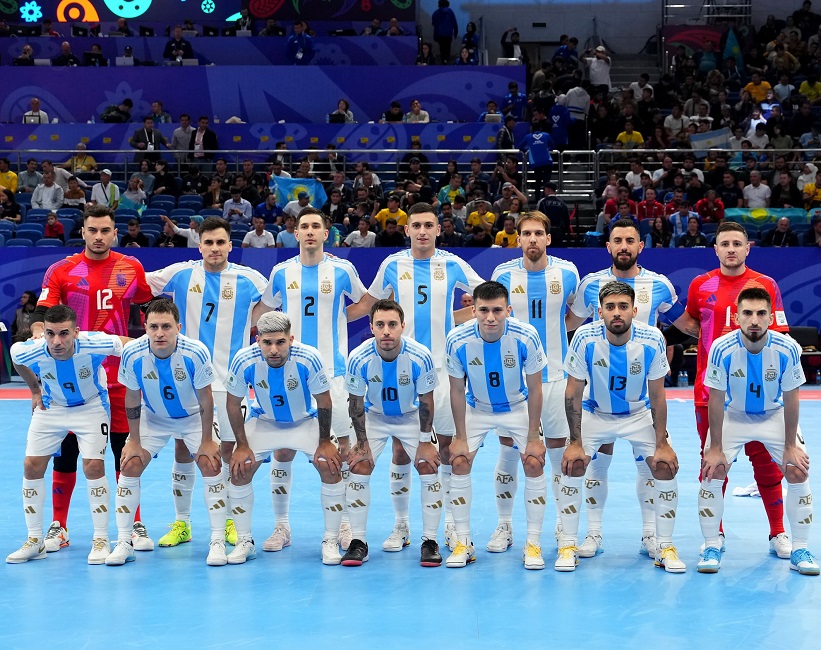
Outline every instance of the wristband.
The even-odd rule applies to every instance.
[[[432,437],[433,435],[432,431],[420,431],[419,441],[422,443],[428,443],[432,441]]]

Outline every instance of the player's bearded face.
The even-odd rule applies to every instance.
[[[267,333],[259,336],[258,341],[259,346],[267,364],[271,367],[277,368],[283,366],[290,356],[290,349],[294,338],[289,333],[279,332],[274,333]]]
[[[611,233],[610,240],[607,245],[608,249],[611,254],[613,260],[613,264],[616,269],[622,271],[628,271],[636,265],[638,256],[643,247],[643,243],[639,240],[639,236],[635,229],[631,228],[615,228]]]
[[[600,316],[604,322],[606,329],[613,334],[618,335],[623,334],[629,330],[633,319],[636,313],[636,309],[628,296],[616,295],[606,298],[599,310]]]
[[[754,343],[766,336],[767,330],[773,319],[773,315],[768,304],[762,300],[745,300],[739,306],[735,319],[742,333],[750,342]]]
[[[546,232],[544,226],[540,222],[533,220],[524,220],[520,225],[521,233],[519,236],[519,244],[527,258],[532,261],[536,261],[542,258],[550,241],[550,234]]]
[[[374,313],[371,325],[371,330],[374,336],[378,346],[381,351],[388,352],[395,350],[401,343],[401,338],[404,327],[404,323],[401,322],[398,311],[380,311]]]
[[[107,216],[105,217],[90,217],[85,220],[84,226],[82,231],[85,242],[87,251],[96,255],[102,255],[108,252],[116,240],[116,229],[112,218]]]

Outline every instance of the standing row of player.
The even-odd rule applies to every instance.
[[[120,455],[123,467],[117,495],[118,544],[105,561],[116,565],[132,559],[141,537],[132,517],[139,504],[139,475],[150,458],[143,437],[164,444],[156,418],[191,421],[178,438],[173,480],[177,520],[161,546],[189,541],[194,458],[203,473],[212,528],[208,564],[240,563],[256,555],[249,529],[253,498],[249,480],[263,458],[275,451],[271,482],[277,526],[262,548],[276,551],[291,543],[288,516],[292,460],[298,449],[311,454],[323,481],[322,500],[326,530],[321,552],[325,564],[360,564],[368,558],[365,525],[370,498],[368,478],[388,438],[394,437],[391,489],[397,524],[382,548],[399,551],[409,543],[410,461],[414,459],[423,487],[423,565],[441,564],[435,537],[443,504],[450,566],[464,566],[476,558],[470,534],[471,463],[484,435],[495,430],[502,442],[495,483],[499,521],[487,550],[501,552],[512,546],[512,510],[520,461],[524,464],[527,538],[523,551],[525,568],[544,568],[539,537],[546,503],[545,454],[550,459],[554,497],[559,505],[557,570],[573,570],[579,556],[592,557],[602,548],[601,514],[607,492],[606,472],[616,436],[633,430],[643,522],[642,549],[669,571],[684,571],[671,540],[677,500],[675,455],[667,442],[663,378],[667,370],[665,343],[658,330],[632,321],[654,324],[660,315],[690,334],[699,334],[699,392],[711,341],[734,327],[735,296],[746,286],[765,286],[775,308],[777,327],[787,327],[775,282],[746,268],[746,233],[730,224],[716,237],[720,269],[694,280],[685,313],[667,279],[637,266],[642,243],[630,221],[614,223],[608,248],[614,265],[581,281],[573,264],[547,255],[550,223],[541,213],[527,213],[517,224],[524,257],[499,266],[487,284],[461,259],[434,248],[439,224],[430,206],[420,205],[408,217],[411,248],[387,257],[367,291],[351,263],[325,255],[321,247],[327,232],[317,210],[303,210],[298,223],[299,256],[275,266],[268,283],[255,271],[227,262],[231,236],[220,220],[205,220],[201,232],[202,261],[177,264],[141,279],[137,261],[109,251],[115,233],[110,215],[90,213],[85,220],[86,251],[52,267],[46,275],[40,307],[61,303],[76,306],[81,330],[112,329],[124,324],[130,300],[145,301],[145,293],[171,295],[177,305],[148,307],[146,336],[129,345],[139,349],[119,376],[127,389],[126,410],[131,437]],[[29,539],[9,562],[44,556],[42,503],[26,504]],[[368,313],[374,336],[345,360],[347,321]],[[790,548],[776,503],[765,500],[771,520],[771,548],[780,555],[801,551],[800,540]],[[222,443],[222,463],[209,444],[213,411],[199,393],[211,384]],[[587,464],[588,535],[580,546],[576,534],[584,470]],[[453,310],[456,289],[474,292],[474,309]],[[95,522],[94,562],[109,549]],[[250,383],[256,395],[246,424],[241,404]],[[578,329],[568,355],[566,334],[590,316],[601,321]],[[258,320],[259,342],[242,350],[253,322]],[[174,320],[185,336],[168,351]],[[56,538],[69,543],[65,521],[58,521]],[[357,440],[350,452],[346,443],[352,423]],[[768,403],[756,402],[760,411],[781,411]],[[166,369],[143,371],[163,360]],[[781,391],[775,391],[771,403],[780,406]],[[220,526],[229,509],[235,521]],[[225,540],[237,545],[226,557]],[[380,302],[392,296],[399,304]]]

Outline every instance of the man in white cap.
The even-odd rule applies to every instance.
[[[100,182],[93,186],[89,203],[93,205],[103,205],[108,206],[115,211],[119,205],[120,195],[119,187],[111,182],[112,173],[108,168],[100,170]]]
[[[600,45],[594,50],[590,49],[586,51],[587,56],[582,59],[585,65],[589,67],[589,73],[590,83],[594,93],[599,92],[606,98],[610,91],[611,85],[610,74],[611,60],[608,55],[605,47]]]

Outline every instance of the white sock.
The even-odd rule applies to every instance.
[[[134,519],[134,514],[140,502],[140,477],[128,477],[121,474],[118,480],[118,486],[115,501],[116,508],[115,512],[115,516],[118,533],[118,541],[123,541],[131,543]]]
[[[672,537],[674,528],[678,502],[677,481],[675,477],[670,480],[663,480],[655,479],[656,493],[654,500],[654,504],[656,515],[656,533],[658,548],[663,548],[672,544]]]
[[[454,522],[452,511],[452,505],[450,501],[450,492],[452,472],[452,466],[443,464],[440,467],[440,481],[442,485],[443,493],[443,500],[445,508],[445,526]]]
[[[104,476],[98,479],[87,479],[87,491],[94,533],[93,538],[103,538],[108,539],[108,534],[110,499],[109,486],[107,478]]]
[[[588,530],[589,535],[602,535],[602,526],[603,512],[608,494],[608,470],[612,460],[612,455],[597,452],[589,464],[585,476],[585,506],[587,510]]]
[[[527,541],[540,546],[540,541],[547,499],[547,479],[545,473],[538,477],[526,477],[524,491],[527,528]]]
[[[284,462],[272,460],[271,467],[270,482],[275,520],[277,525],[283,525],[289,528],[289,516],[290,496],[292,481],[292,461]]]
[[[225,503],[226,509],[226,519],[230,518],[231,507],[230,498],[228,492],[228,485],[230,481],[230,463],[223,461],[222,464],[221,477],[226,488],[222,497]]]
[[[208,513],[211,530],[211,541],[222,540],[225,538],[225,526],[228,513],[227,503],[227,488],[223,478],[222,473],[212,477],[203,477],[205,503]]]
[[[498,523],[507,523],[512,524],[512,516],[518,485],[518,475],[521,458],[517,449],[500,444],[500,449],[495,470],[494,482]]]
[[[654,506],[655,488],[654,477],[645,459],[636,462],[637,471],[636,486],[636,492],[641,511],[643,536],[655,534],[655,510]]]
[[[720,548],[720,528],[724,507],[724,497],[722,491],[723,480],[708,480],[704,478],[701,483],[698,500],[698,508],[700,525],[706,547]]]
[[[442,487],[437,474],[431,474],[429,475],[420,475],[421,498],[423,530],[422,537],[426,539],[436,540],[443,508],[442,495]]]
[[[193,492],[196,474],[196,465],[193,461],[186,463],[180,463],[175,461],[172,467],[172,488],[174,497],[175,513],[176,520],[185,522],[190,524],[190,515],[192,507]]]
[[[252,539],[251,529],[254,500],[254,496],[253,487],[251,483],[245,485],[237,486],[232,481],[228,486],[228,490],[232,505],[231,516],[234,521],[235,528],[237,533],[238,539]]]
[[[22,484],[22,491],[25,520],[28,532],[28,537],[39,540],[44,540],[44,522],[45,486],[45,478],[30,480],[23,479]]]
[[[809,479],[801,483],[788,483],[785,507],[792,537],[792,550],[803,549],[807,547],[813,511]]]
[[[341,472],[342,482],[346,487],[346,492],[349,481],[350,475],[350,469],[347,461],[344,461],[341,466]],[[350,521],[347,506],[347,495],[343,501],[344,508],[341,520],[341,525],[346,524],[350,525]]]
[[[564,447],[558,448],[547,448],[547,456],[549,460],[552,474],[551,479],[551,487],[554,503],[556,515],[556,523],[559,524],[560,520],[558,510],[558,500],[561,477],[562,473],[561,468],[561,463],[564,452]]]
[[[344,504],[346,488],[345,484],[341,481],[334,484],[322,483],[321,490],[321,503],[324,514],[325,534],[324,539],[331,539],[338,540],[341,518],[344,508]]]
[[[456,535],[460,542],[469,545],[471,535],[470,526],[470,512],[472,500],[472,483],[470,475],[454,475],[451,475],[451,485],[449,497],[451,504],[452,515],[456,530]]]
[[[370,475],[362,475],[351,473],[349,479],[346,489],[347,506],[353,539],[358,539],[367,543],[366,537],[367,521],[371,499]]]
[[[394,512],[396,524],[404,523],[407,526],[409,522],[409,512],[410,496],[412,481],[411,464],[396,465],[392,462],[390,465],[390,491]]]
[[[572,477],[562,474],[558,502],[562,531],[559,542],[559,546],[578,546],[578,535],[579,521],[582,498],[582,489],[585,477]]]

